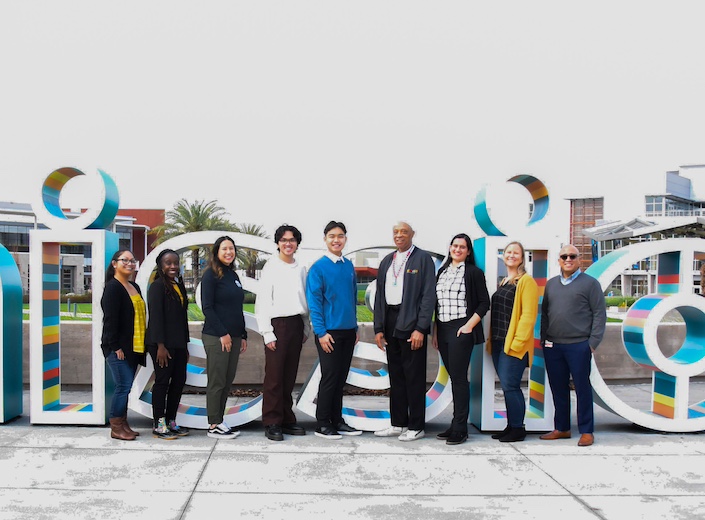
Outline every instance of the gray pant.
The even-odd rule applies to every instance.
[[[209,424],[220,424],[223,420],[224,412],[229,392],[234,378],[235,378],[240,351],[240,338],[233,337],[231,352],[223,351],[219,337],[206,334],[202,334],[202,340],[206,354],[207,387],[206,392],[206,405]]]

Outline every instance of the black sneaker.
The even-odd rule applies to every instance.
[[[268,425],[264,427],[265,436],[269,439],[273,441],[283,441],[284,439],[282,432],[282,428],[278,425]]]
[[[222,422],[216,426],[208,428],[207,436],[212,438],[233,439],[241,433],[239,431],[231,429],[223,422]]]
[[[315,431],[315,435],[319,437],[324,438],[331,440],[335,440],[342,439],[342,435],[338,433],[335,429],[330,426],[318,426]]]
[[[350,426],[344,422],[339,422],[335,429],[338,434],[346,436],[357,436],[362,434],[362,431],[356,429]]]

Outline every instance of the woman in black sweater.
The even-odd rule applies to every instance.
[[[189,434],[188,429],[176,425],[176,416],[187,375],[189,330],[187,315],[188,301],[185,286],[179,279],[180,269],[178,253],[170,249],[164,249],[158,256],[156,260],[157,267],[155,279],[148,289],[149,319],[146,336],[146,344],[154,366],[155,380],[152,390],[152,403],[154,424],[153,437],[169,440]]]
[[[244,291],[238,276],[234,270],[236,248],[233,240],[227,236],[222,236],[216,240],[212,248],[210,266],[204,273],[201,283],[201,305],[205,318],[202,333],[202,339],[206,355],[207,384],[206,403],[209,424],[208,437],[231,439],[240,434],[239,430],[230,428],[224,421],[224,412],[231,385],[236,373],[240,353],[245,352],[247,345],[247,334],[245,328],[243,309]]]
[[[101,306],[103,313],[103,328],[101,342],[101,347],[111,372],[115,386],[109,414],[112,438],[123,440],[134,440],[139,434],[131,429],[127,421],[127,412],[128,398],[138,365],[145,365],[145,337],[146,309],[139,287],[130,279],[134,273],[137,263],[132,253],[128,250],[123,249],[116,252],[113,256],[107,270],[104,290],[101,300]]]

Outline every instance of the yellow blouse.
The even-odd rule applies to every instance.
[[[133,346],[133,351],[136,353],[144,353],[145,351],[146,312],[146,307],[144,301],[139,294],[137,294],[130,297],[134,308],[134,323]]]

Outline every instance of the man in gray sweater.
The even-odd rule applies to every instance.
[[[559,252],[559,264],[562,274],[551,279],[546,283],[541,312],[541,336],[547,373],[553,396],[555,410],[553,431],[539,437],[544,440],[571,438],[570,413],[570,379],[572,375],[576,393],[578,429],[581,435],[578,446],[591,446],[594,441],[593,397],[590,377],[592,354],[603,338],[606,321],[606,309],[603,291],[598,281],[588,275],[581,273],[578,250],[572,245],[566,245]]]

